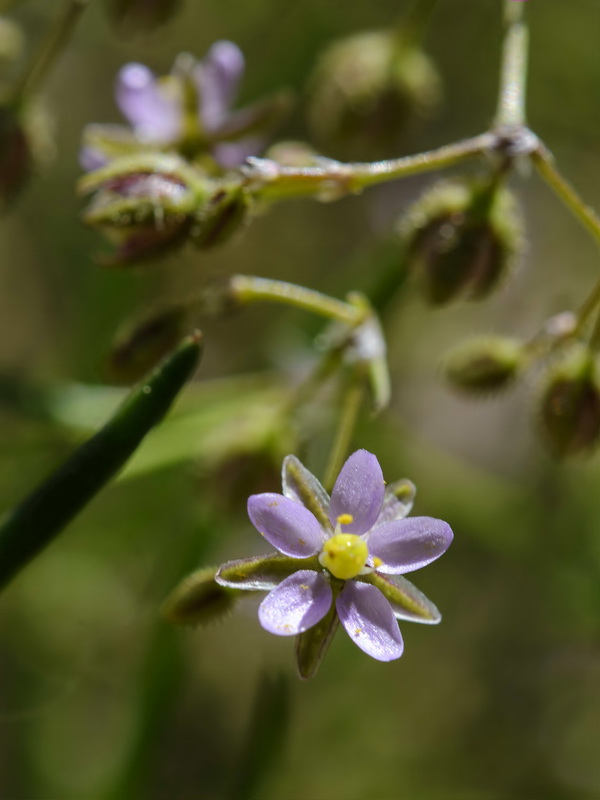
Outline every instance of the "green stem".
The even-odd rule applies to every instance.
[[[361,373],[355,372],[351,377],[343,401],[343,405],[335,437],[330,454],[323,484],[327,491],[331,492],[336,479],[347,456],[348,451],[357,422],[365,391],[364,379]]]
[[[524,3],[513,0],[505,0],[506,33],[504,38],[499,97],[495,123],[495,127],[519,127],[525,124],[525,108],[528,50],[528,32],[524,17]]]
[[[347,194],[358,193],[364,188],[384,183],[411,175],[457,165],[493,149],[497,143],[497,137],[490,132],[431,151],[407,157],[371,163],[342,163],[333,161],[321,166],[299,168],[282,166],[270,161],[261,159],[250,159],[250,165],[245,170],[247,178],[247,190],[261,200],[271,201],[302,196],[316,196],[323,200],[335,200]]]
[[[365,316],[365,309],[357,307],[351,304],[327,296],[317,291],[282,281],[243,275],[236,275],[231,278],[228,289],[236,302],[243,304],[260,301],[281,303],[312,312],[331,319],[354,326],[360,324]]]
[[[403,14],[397,23],[398,36],[403,47],[408,48],[414,47],[420,43],[424,37],[432,15],[440,0],[414,0],[412,7],[406,16]]]
[[[600,306],[600,281],[598,281],[582,305],[577,314],[577,324],[574,334],[578,336],[582,332],[594,311]]]
[[[44,37],[39,49],[32,59],[23,76],[13,91],[13,98],[16,103],[38,91],[43,81],[57,58],[65,48],[73,33],[81,15],[92,0],[67,0],[58,16],[52,22]]]
[[[592,350],[597,350],[600,345],[600,310],[598,313],[590,339],[590,346]]]
[[[536,168],[541,176],[554,191],[562,201],[573,213],[588,230],[600,244],[600,220],[593,209],[585,204],[573,188],[562,176],[555,167],[552,156],[544,146],[540,145],[530,156]]]

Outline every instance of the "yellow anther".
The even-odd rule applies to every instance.
[[[364,567],[368,557],[368,550],[366,542],[358,535],[337,533],[326,541],[319,557],[320,563],[335,577],[345,581],[357,576]]]
[[[337,522],[341,525],[347,525],[351,524],[354,520],[353,516],[351,514],[345,513],[340,515],[337,518]]]
[[[373,566],[376,568],[382,565],[384,563],[383,562],[380,558],[376,557],[373,557]]]

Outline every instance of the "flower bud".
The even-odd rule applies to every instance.
[[[509,271],[521,246],[522,232],[517,219],[513,195],[491,183],[477,183],[464,180],[437,184],[414,205],[401,227],[406,249],[407,269],[416,275],[429,302],[440,305],[461,297],[477,300],[487,297]]]
[[[169,622],[181,625],[204,626],[223,617],[233,609],[239,596],[239,592],[235,589],[218,584],[215,580],[216,568],[208,567],[197,571],[183,579],[167,598],[162,607],[162,614]]]
[[[224,243],[234,236],[237,232],[243,229],[249,217],[250,205],[249,195],[237,184],[229,186],[223,185],[216,187],[214,193],[198,208],[191,231],[191,237],[195,245],[201,249],[209,249]]]
[[[136,382],[159,362],[165,356],[174,349],[192,326],[186,306],[173,306],[162,309],[147,317],[120,337],[113,349],[107,365],[108,376],[114,383],[128,385]]]
[[[109,13],[117,26],[126,33],[134,33],[148,31],[165,23],[174,15],[180,6],[180,0],[109,0]]]
[[[150,155],[118,158],[108,166],[87,175],[80,182],[81,192],[96,192],[82,217],[87,224],[100,230],[117,245],[117,251],[106,263],[115,264],[130,263],[162,254],[166,250],[181,243],[187,236],[194,220],[194,212],[210,195],[212,184],[210,180],[177,157]]]
[[[333,43],[321,57],[311,81],[312,99],[309,108],[309,121],[317,139],[336,146],[336,156],[367,158],[379,158],[395,154],[399,138],[410,121],[428,113],[436,103],[439,93],[439,79],[432,62],[421,50],[406,46],[396,31],[377,31],[358,34]]]
[[[23,125],[16,113],[11,107],[1,107],[0,112],[0,209],[4,210],[21,188],[30,174],[32,165],[32,157],[29,141]]]
[[[518,340],[506,337],[490,337],[483,339],[475,339],[467,342],[450,353],[447,358],[444,367],[446,377],[453,387],[468,395],[484,394],[500,391],[508,387],[516,378],[524,364],[526,353],[522,343]]]
[[[581,454],[594,448],[600,437],[600,385],[594,355],[588,347],[577,343],[564,352],[548,372],[541,398],[541,418],[542,430],[549,445],[556,455],[563,457]]]

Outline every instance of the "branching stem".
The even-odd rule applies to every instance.
[[[242,304],[263,301],[287,304],[355,327],[364,320],[366,313],[365,309],[330,297],[317,291],[283,281],[244,275],[236,275],[231,278],[229,288],[235,300]]]

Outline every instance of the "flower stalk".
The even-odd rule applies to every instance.
[[[505,10],[506,30],[503,47],[499,98],[495,124],[495,128],[517,128],[525,125],[526,86],[528,59],[528,30],[524,18],[524,4],[513,0],[505,0]]]
[[[79,21],[82,14],[92,0],[66,0],[61,11],[50,25],[40,46],[22,77],[13,90],[13,102],[19,102],[37,92],[52,67],[69,42]]]

